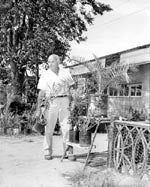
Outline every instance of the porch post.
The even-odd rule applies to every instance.
[[[114,132],[114,120],[111,120],[111,121],[108,131],[108,149],[107,162],[107,166],[108,168],[112,168],[113,166],[113,160],[112,162],[113,156],[113,140],[114,136],[113,138]]]

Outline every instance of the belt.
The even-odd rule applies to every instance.
[[[68,95],[59,95],[57,96],[54,97],[57,98],[68,97]]]

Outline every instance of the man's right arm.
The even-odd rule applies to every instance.
[[[43,74],[41,75],[38,83],[37,88],[39,91],[37,101],[36,113],[36,117],[40,116],[41,114],[41,105],[43,100],[45,96],[46,81],[47,80],[46,77],[46,72],[43,72],[45,73],[41,73]]]
[[[39,92],[37,100],[37,104],[36,113],[36,117],[39,117],[41,113],[41,105],[45,96],[45,91],[43,90],[39,90]]]

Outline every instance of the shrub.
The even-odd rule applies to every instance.
[[[150,181],[140,179],[139,177],[135,176],[124,175],[115,171],[111,169],[107,169],[103,171],[102,170],[96,171],[98,172],[90,171],[86,170],[85,172],[82,170],[77,170],[71,173],[70,179],[74,185],[76,187],[115,187],[146,187],[150,186]]]

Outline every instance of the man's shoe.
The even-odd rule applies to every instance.
[[[68,156],[66,155],[65,154],[64,159],[68,159]]]
[[[72,152],[68,151],[67,152],[64,157],[64,159],[68,159],[70,155],[71,156],[74,154]]]
[[[68,160],[72,161],[76,161],[76,156],[74,155],[69,155],[68,158]]]
[[[53,158],[53,157],[49,155],[46,155],[44,156],[45,160],[52,160]]]

